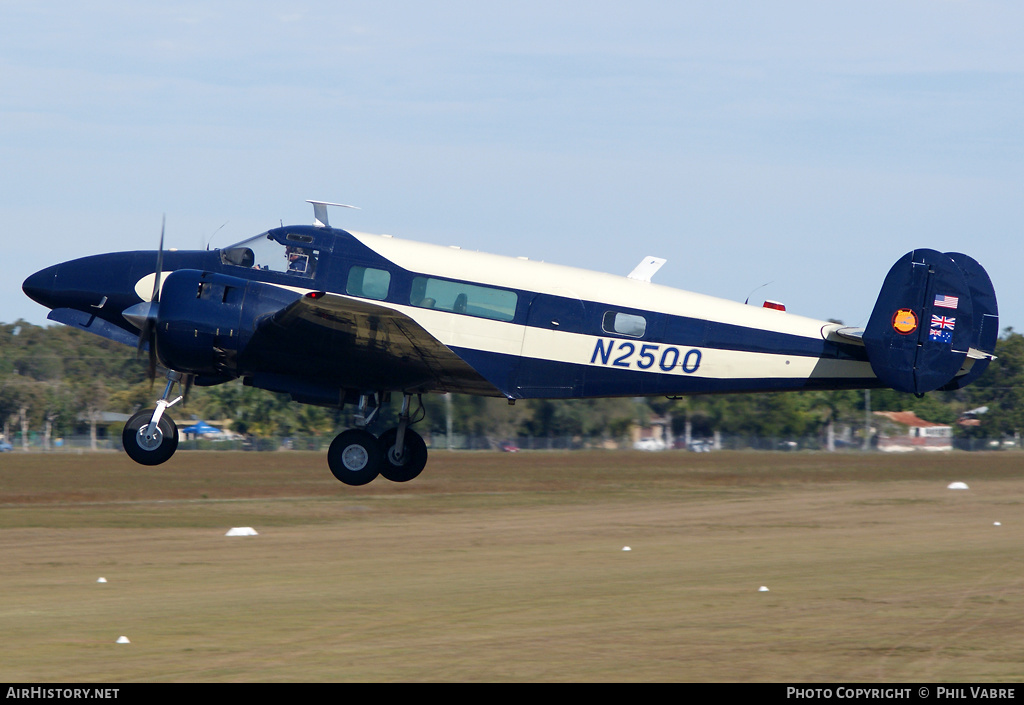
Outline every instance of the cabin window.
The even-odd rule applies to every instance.
[[[516,293],[507,290],[427,277],[414,277],[412,285],[410,303],[414,306],[463,314],[503,321],[513,321],[518,298]]]
[[[283,245],[268,233],[264,233],[221,251],[221,259],[224,264],[266,271],[271,271],[309,278],[315,275],[318,256],[318,252],[311,247],[312,238],[308,236],[288,236],[289,244]]]
[[[346,287],[346,291],[349,295],[380,300],[385,300],[388,294],[391,276],[390,271],[360,266],[353,266],[350,270]]]
[[[623,335],[633,337],[641,337],[645,334],[646,328],[646,319],[642,316],[612,311],[607,311],[603,318],[602,326],[605,332]]]

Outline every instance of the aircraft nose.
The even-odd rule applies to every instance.
[[[23,284],[23,290],[25,294],[35,301],[52,309],[52,300],[54,293],[56,277],[59,265],[55,265],[39,271],[33,274],[26,279]]]

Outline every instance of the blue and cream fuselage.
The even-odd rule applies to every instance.
[[[424,310],[411,305],[402,285],[388,303],[415,320],[510,398],[628,396],[871,386],[874,378],[862,346],[829,338],[839,325],[669,288],[644,281],[545,263],[355,233],[353,237],[368,250],[385,259],[408,277],[420,273],[457,282],[481,282],[516,294],[515,314],[510,321],[491,320],[473,315]]]
[[[164,253],[158,352],[164,365],[197,375],[201,385],[241,377],[254,386],[290,393],[299,401],[330,404],[374,391],[449,391],[504,396],[510,399],[664,395],[819,388],[859,388],[879,386],[862,345],[837,335],[837,324],[705,296],[616,275],[324,227],[295,226],[276,229],[224,250]],[[54,266],[29,277],[24,290],[54,310],[49,317],[133,345],[138,331],[121,312],[151,297],[155,252],[104,254]]]

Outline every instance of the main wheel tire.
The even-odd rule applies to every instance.
[[[122,433],[122,443],[127,454],[137,463],[150,466],[162,464],[173,455],[178,445],[178,433],[175,422],[167,415],[162,415],[154,432],[149,433],[149,425],[155,410],[145,410],[135,414],[126,423]]]
[[[404,439],[402,457],[397,457],[394,451],[397,438],[397,428],[392,428],[382,434],[378,440],[383,454],[380,473],[387,479],[394,482],[407,482],[417,477],[425,467],[428,455],[428,451],[424,441],[420,435],[411,429],[406,429]]]
[[[331,444],[328,453],[328,463],[332,473],[338,480],[347,485],[354,486],[366,485],[379,475],[382,454],[377,439],[367,431],[359,429],[350,429],[339,434]]]

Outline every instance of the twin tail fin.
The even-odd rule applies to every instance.
[[[929,249],[917,249],[907,254],[895,263],[886,277],[862,338],[873,372],[885,384],[899,391],[921,394],[929,391],[957,389],[976,379],[985,369],[993,357],[999,329],[996,298],[990,278],[978,262],[962,253],[942,253]]]

